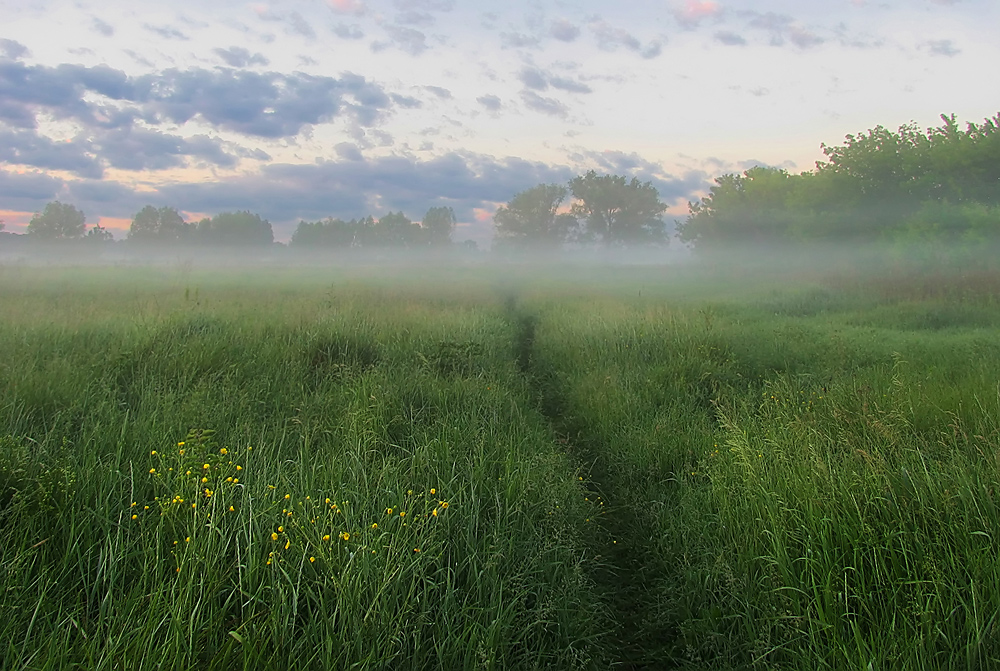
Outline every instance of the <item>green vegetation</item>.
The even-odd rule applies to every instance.
[[[221,275],[195,271],[21,268],[3,274],[0,381],[0,514],[8,535],[2,547],[4,669],[86,668],[741,669],[981,669],[1000,664],[1000,573],[996,532],[1000,525],[1000,309],[997,274],[839,278],[720,279],[666,268],[617,268],[609,273],[569,266],[516,280],[490,268],[444,271],[417,283],[409,276],[308,276],[297,270]]]
[[[848,135],[844,146],[821,146],[828,160],[817,164],[816,170],[793,174],[779,168],[755,167],[741,174],[722,175],[701,201],[690,205],[690,215],[681,226],[680,238],[704,252],[743,247],[749,244],[812,244],[835,241],[855,248],[877,244],[907,249],[918,246],[946,246],[949,260],[956,254],[960,261],[987,243],[995,246],[1000,238],[1000,116],[960,127],[954,115],[942,117],[943,126],[921,130],[911,123],[893,131],[880,126],[858,135]]]

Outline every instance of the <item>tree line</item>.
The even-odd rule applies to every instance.
[[[857,135],[847,135],[844,145],[821,145],[826,160],[818,161],[814,170],[793,174],[783,169],[763,166],[718,177],[706,196],[690,204],[687,218],[676,222],[677,237],[698,251],[740,248],[756,243],[765,245],[834,241],[855,245],[890,242],[979,244],[1000,241],[1000,114],[962,128],[954,116],[941,115],[943,125],[922,130],[912,123],[893,131],[880,126]],[[667,244],[671,233],[663,217],[667,207],[652,184],[630,176],[599,174],[592,170],[563,184],[541,184],[514,195],[493,217],[495,249],[553,251],[569,244],[614,247],[647,247]],[[373,248],[439,248],[449,245],[457,221],[451,207],[432,207],[418,223],[399,212],[348,220],[330,217],[316,222],[299,221],[288,247],[306,250],[338,250]],[[275,240],[270,222],[249,211],[225,213],[188,223],[175,208],[149,206],[135,214],[126,238],[129,244],[252,247],[271,245]],[[54,201],[30,220],[27,237],[42,240],[81,240],[94,243],[111,242],[111,233],[98,225],[86,230],[84,215],[72,205]]]
[[[827,160],[817,162],[815,170],[792,174],[780,168],[754,167],[740,174],[728,174],[718,177],[706,196],[689,204],[689,216],[678,227],[680,239],[701,250],[745,247],[750,244],[799,243],[834,241],[859,246],[871,244],[938,244],[975,246],[1000,241],[1000,115],[961,128],[954,115],[941,115],[942,125],[922,130],[911,122],[893,131],[880,126],[858,135],[848,135],[843,146],[820,145]]]

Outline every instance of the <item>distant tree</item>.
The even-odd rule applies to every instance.
[[[77,239],[83,236],[85,228],[85,214],[72,205],[54,201],[47,204],[42,212],[34,215],[28,224],[27,231],[32,238],[43,240],[54,240]]]
[[[794,229],[798,221],[807,211],[807,207],[796,207],[796,189],[804,178],[798,175],[791,175],[783,169],[761,166],[756,166],[740,174],[726,174],[716,179],[708,194],[696,203],[689,203],[689,218],[679,226],[679,236],[682,241],[699,245],[704,248],[750,242],[786,241],[796,236]]]
[[[396,213],[390,212],[382,217],[367,230],[364,239],[366,245],[376,247],[412,247],[417,245],[422,233],[420,226],[414,223],[400,211]]]
[[[315,222],[300,221],[290,240],[290,244],[292,248],[307,250],[312,249],[349,248],[355,244],[359,226],[356,220],[348,221],[332,218]]]
[[[241,211],[229,213],[221,213],[210,219],[204,219],[198,222],[196,229],[196,237],[199,243],[208,245],[231,246],[268,246],[274,243],[273,230],[269,221],[249,211]]]
[[[114,241],[113,234],[99,224],[95,224],[84,236],[84,240],[89,244],[96,244],[94,245],[109,243]]]
[[[517,194],[505,205],[498,208],[493,219],[498,243],[502,246],[545,248],[556,248],[568,240],[577,227],[577,219],[570,214],[557,212],[568,194],[568,188],[555,184],[542,184]]]
[[[426,213],[421,224],[427,244],[435,247],[448,245],[451,241],[451,235],[456,225],[456,219],[453,209],[449,207],[432,207]]]
[[[177,210],[171,207],[162,207],[158,209],[148,204],[134,216],[128,235],[128,240],[136,242],[161,242],[174,243],[186,240],[189,236],[192,226],[186,222]]]
[[[667,242],[666,228],[661,216],[668,206],[659,200],[658,191],[649,182],[641,183],[636,177],[629,180],[624,176],[612,175],[599,175],[593,170],[570,181],[570,189],[577,200],[571,211],[574,216],[583,219],[587,234],[607,246]]]

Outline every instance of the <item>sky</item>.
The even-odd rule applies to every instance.
[[[688,203],[706,193],[716,177],[760,164],[809,171],[823,158],[821,144],[841,145],[846,135],[915,121],[922,128],[937,125],[943,112],[977,123],[1000,112],[992,70],[1000,58],[1000,3],[992,0],[620,0],[470,2],[461,0],[198,0],[0,0],[0,216],[9,232],[23,232],[31,216],[53,199],[71,203],[121,238],[143,205],[177,207],[190,221],[225,211],[250,210],[271,220],[278,240],[288,240],[298,221],[382,215],[397,210],[418,221],[429,207],[451,206],[460,222],[454,238],[489,243],[495,209],[523,190],[541,183],[562,183],[591,169],[652,182],[669,208],[667,218],[684,218]]]

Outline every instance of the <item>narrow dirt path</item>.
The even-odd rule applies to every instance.
[[[582,466],[588,488],[604,501],[604,513],[597,521],[599,531],[593,535],[591,547],[597,566],[591,577],[616,626],[606,641],[611,668],[627,671],[647,671],[676,668],[678,632],[671,629],[658,614],[655,585],[657,571],[651,534],[652,530],[620,494],[621,483],[612,475],[606,447],[594,435],[588,435],[584,426],[571,412],[554,372],[540,362],[535,355],[535,339],[538,320],[536,315],[519,312],[513,300],[507,300],[508,316],[517,327],[514,354],[519,369],[535,392],[540,410],[568,452]]]

